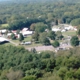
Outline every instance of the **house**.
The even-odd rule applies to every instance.
[[[61,29],[57,28],[52,28],[52,31],[57,32],[57,31],[61,31]]]
[[[11,32],[15,34],[17,34],[17,30],[12,30]]]
[[[29,29],[27,28],[23,28],[22,31],[27,31]]]
[[[8,31],[5,29],[1,29],[3,30],[0,30],[1,33],[4,34]]]
[[[11,36],[12,33],[8,33],[7,36]]]
[[[62,32],[66,32],[66,30],[64,29],[62,30],[60,31]]]

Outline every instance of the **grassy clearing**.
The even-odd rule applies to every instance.
[[[8,25],[9,27],[9,24],[1,24],[0,27],[1,29],[6,28],[7,28]]]
[[[10,40],[18,44],[21,42],[17,39],[15,40]]]
[[[72,36],[76,35],[76,31],[68,31],[61,33],[65,36]]]
[[[31,41],[31,36],[29,36],[25,38],[24,39],[22,42],[26,41],[25,42]],[[17,39],[15,40],[10,40],[18,44],[21,42]]]
[[[32,37],[31,36],[27,36],[26,39],[25,37],[23,41],[31,41]]]

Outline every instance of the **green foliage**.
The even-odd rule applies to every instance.
[[[21,71],[9,71],[6,75],[9,80],[18,80],[22,78],[23,76],[23,72]]]
[[[79,44],[79,40],[77,36],[73,36],[70,41],[72,46],[78,46]]]
[[[28,76],[26,77],[25,77],[21,80],[36,80],[36,77],[34,76]]]
[[[80,18],[78,18],[73,20],[72,19],[71,23],[73,26],[77,26],[80,25]]]
[[[50,45],[50,42],[48,36],[47,38],[47,34],[48,33],[44,32],[40,34],[39,41],[44,45]]]
[[[36,32],[32,35],[32,39],[34,39],[34,41],[39,41],[39,34],[40,33]]]
[[[47,27],[47,25],[42,22],[38,23],[36,23],[35,26],[35,31],[38,32],[44,32]]]
[[[8,46],[0,45],[0,79],[3,80],[21,80],[19,79],[24,80],[38,80],[39,77],[39,80],[56,80],[54,79],[61,80],[79,80],[80,78],[80,52],[79,54],[80,50],[80,47],[77,47],[73,49],[66,51],[68,50],[64,51],[61,51],[55,54],[55,53],[48,51],[40,52],[42,53],[38,54],[37,53],[36,51],[34,55],[33,52],[28,51],[26,50],[22,47],[21,46],[17,47],[11,46],[12,45]],[[49,74],[45,74],[48,72],[49,72]]]
[[[80,29],[78,29],[77,34],[79,37],[80,35]]]
[[[24,39],[24,37],[20,32],[19,37],[19,41],[25,40]]]
[[[54,41],[52,44],[55,48],[58,47],[60,46],[58,45],[60,45],[58,41]]]
[[[42,74],[40,70],[36,68],[37,69],[31,69],[26,71],[26,76],[28,76],[33,75],[37,77],[37,78],[42,76]]]
[[[57,26],[58,24],[58,20],[56,18],[55,23]]]
[[[67,71],[68,71],[67,67],[62,67],[58,70],[58,74],[63,80],[65,76]]]
[[[34,31],[35,29],[35,24],[34,23],[30,25],[30,30]]]
[[[55,40],[56,36],[56,35],[54,31],[50,31],[48,35],[50,39]]]
[[[58,31],[57,33],[56,31],[56,39],[61,40],[62,40],[63,36],[61,32],[62,31]]]
[[[11,39],[14,40],[16,39],[15,34],[13,32],[11,35]]]

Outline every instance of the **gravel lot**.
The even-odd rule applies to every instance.
[[[44,51],[49,50],[50,51],[54,51],[54,47],[50,45],[51,46],[38,46],[27,48],[26,49],[30,50],[34,48],[37,50],[35,51]]]

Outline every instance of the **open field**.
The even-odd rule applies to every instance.
[[[61,33],[65,36],[72,36],[76,35],[76,31],[68,31]]]
[[[28,37],[24,38],[23,42],[24,41],[31,41],[31,36],[26,36]]]
[[[0,26],[0,30],[1,29],[5,28],[10,25],[8,24],[1,24]]]

